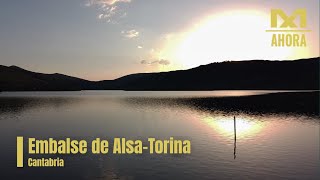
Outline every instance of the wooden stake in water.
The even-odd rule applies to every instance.
[[[236,119],[234,115],[234,160],[236,157]]]

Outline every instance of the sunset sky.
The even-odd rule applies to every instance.
[[[0,65],[16,65],[29,70],[48,73],[56,72],[93,80],[113,79],[127,74],[143,72],[165,71],[190,68],[209,63],[230,60],[265,59],[276,60],[306,58],[319,56],[319,0],[302,1],[298,0],[245,0],[241,1],[221,0],[69,0],[1,0],[0,11]],[[307,9],[307,28],[313,31],[305,33],[307,38],[307,47],[271,47],[271,41],[272,33],[266,32],[270,27],[270,10],[275,8],[282,9],[289,15],[296,9],[303,8]]]

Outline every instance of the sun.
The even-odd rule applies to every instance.
[[[178,62],[185,68],[190,68],[209,63],[230,60],[270,59],[269,60],[293,58],[295,52],[299,52],[303,57],[306,53],[306,49],[278,48],[271,47],[271,34],[264,31],[270,27],[270,19],[269,14],[258,10],[236,10],[232,11],[224,11],[208,17],[196,26],[191,28],[184,33],[180,38],[173,48],[171,43],[167,45],[171,54],[171,58],[176,60]]]

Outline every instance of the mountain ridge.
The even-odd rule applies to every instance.
[[[147,90],[151,91],[160,90],[216,90],[319,90],[319,69],[320,61],[318,56],[314,58],[286,61],[253,60],[216,62],[185,70],[180,70],[165,72],[139,73],[126,75],[113,80],[91,81],[58,73],[48,74],[29,71],[17,66],[6,66],[0,65],[0,91],[58,91],[81,90],[129,90],[134,91]]]

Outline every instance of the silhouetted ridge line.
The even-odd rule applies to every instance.
[[[0,66],[0,90],[5,91],[20,91],[77,90],[151,90],[168,90],[172,91],[177,90],[319,90],[319,57],[315,58],[305,59],[298,60],[282,61],[253,60],[249,61],[230,61],[218,63],[213,63],[186,70],[180,70],[167,72],[149,73],[142,73],[127,75],[114,80],[94,81],[90,81],[57,73],[53,74],[47,74],[32,72],[16,66]]]

